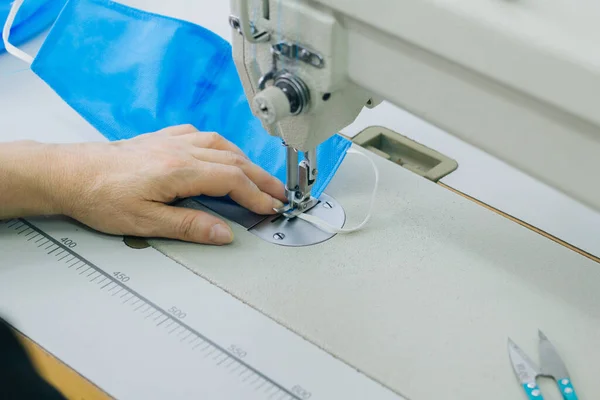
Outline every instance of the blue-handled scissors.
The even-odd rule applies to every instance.
[[[515,372],[527,395],[530,400],[543,400],[543,395],[536,382],[536,378],[541,377],[553,378],[556,382],[559,388],[564,400],[578,400],[577,396],[566,368],[555,348],[543,333],[539,330],[539,348],[541,367],[538,367],[509,337],[508,342],[508,348],[509,356]]]

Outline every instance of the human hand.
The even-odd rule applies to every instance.
[[[54,145],[52,175],[55,182],[60,182],[60,187],[54,190],[54,198],[58,201],[60,213],[71,217],[97,230],[111,234],[170,238],[193,242],[220,245],[230,243],[233,239],[232,231],[224,221],[202,211],[175,207],[167,204],[177,199],[200,195],[217,196],[228,195],[242,206],[259,214],[273,214],[273,208],[281,207],[285,198],[284,184],[253,163],[234,145],[215,133],[198,132],[192,125],[172,127],[126,140],[109,143],[94,143]]]

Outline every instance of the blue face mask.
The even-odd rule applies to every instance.
[[[264,130],[259,119],[253,115],[234,64],[230,44],[219,36],[195,24],[138,10],[107,0],[68,0],[31,65],[32,71],[48,84],[58,95],[109,140],[125,139],[173,125],[192,124],[199,130],[217,132],[241,148],[251,160],[284,182],[286,174],[286,155],[280,139],[271,136]],[[317,148],[319,175],[313,189],[313,196],[319,197],[333,177],[352,143],[336,134]]]

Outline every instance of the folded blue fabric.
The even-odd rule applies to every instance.
[[[251,160],[284,182],[286,170],[285,150],[280,139],[270,136],[262,126],[260,120],[253,115],[234,64],[230,43],[203,27],[188,22],[131,8],[108,0],[68,0],[33,62],[31,69],[74,109],[110,140],[125,139],[173,125],[192,124],[199,130],[217,132],[241,148]],[[319,173],[313,192],[316,197],[320,195],[333,177],[352,143],[337,134],[316,148]]]
[[[10,35],[10,42],[14,45],[19,45],[24,43],[33,38],[39,34],[53,23],[66,2],[66,0],[25,0],[15,18]],[[14,0],[0,0],[0,23],[4,26]],[[0,53],[5,52],[4,42],[0,40]]]

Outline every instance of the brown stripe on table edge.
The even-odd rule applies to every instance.
[[[39,345],[17,331],[16,333],[21,341],[41,376],[49,383],[62,393],[68,400],[108,400],[112,398],[107,394],[54,356],[46,351]]]
[[[445,188],[486,208],[502,216],[539,234],[569,249],[578,253],[583,256],[588,258],[593,261],[600,263],[600,258],[597,257],[564,241],[538,228],[497,209],[449,186],[438,181],[438,185]]]

